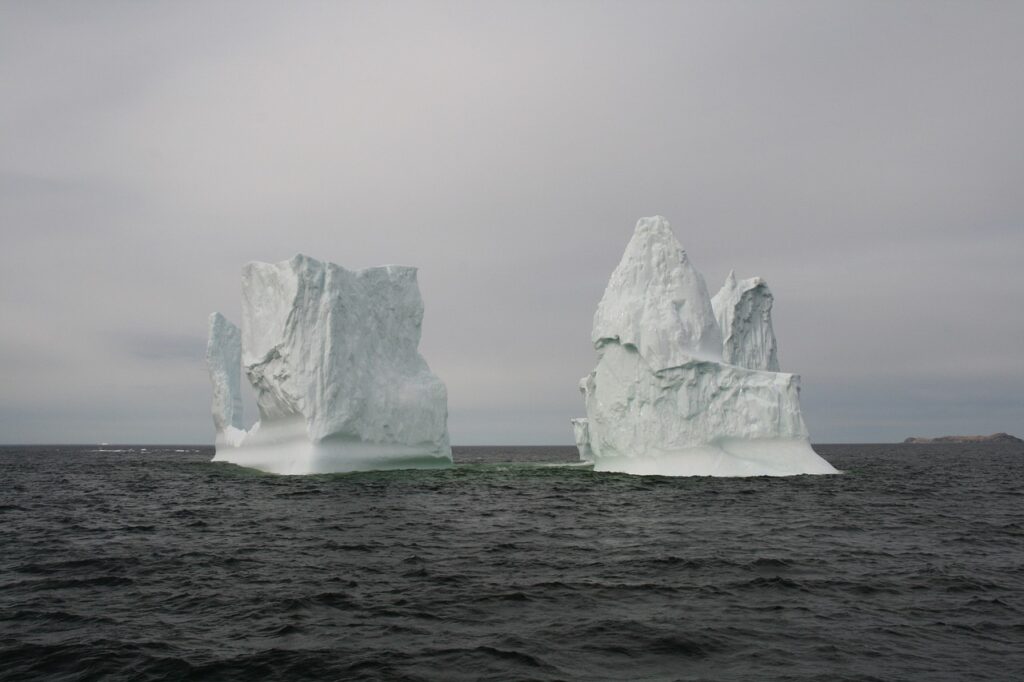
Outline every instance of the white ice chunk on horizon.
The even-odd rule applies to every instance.
[[[447,390],[418,352],[424,310],[415,267],[385,266],[355,271],[300,255],[276,264],[253,262],[244,266],[242,278],[243,308],[241,331],[216,312],[211,317],[207,359],[214,390],[213,414],[217,435],[215,459],[279,474],[308,474],[380,469],[444,467],[452,462],[447,426]],[[242,430],[239,368],[243,367],[255,393],[260,420],[248,431]]]
[[[588,417],[572,421],[581,459],[594,461],[594,470],[637,474],[731,476],[787,475],[838,473],[812,449],[799,406],[799,376],[778,371],[776,342],[771,323],[772,294],[758,277],[738,284],[732,274],[712,304],[701,274],[694,268],[664,217],[641,218],[617,268],[613,273],[595,315],[592,340],[599,356],[596,368],[580,382]]]

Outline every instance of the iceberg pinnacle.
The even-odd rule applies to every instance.
[[[592,340],[597,348],[610,341],[635,348],[655,370],[682,364],[692,358],[719,360],[722,354],[722,338],[703,277],[691,264],[686,253],[671,231],[668,221],[660,216],[640,220],[620,262],[612,274],[594,317]]]
[[[300,255],[276,264],[253,262],[243,268],[242,332],[217,313],[212,316],[208,361],[214,388],[214,418],[218,431],[216,461],[227,461],[275,473],[296,474],[448,465],[452,461],[447,426],[447,394],[445,386],[430,370],[418,351],[423,311],[415,267],[385,266],[355,271]],[[228,437],[231,429],[241,429],[239,377],[231,378],[230,367],[243,366],[256,395],[260,422],[239,437]]]
[[[777,371],[776,344],[770,318],[772,295],[760,278],[737,283],[732,273],[713,304],[700,273],[695,270],[664,217],[641,218],[619,266],[614,270],[594,318],[592,340],[599,356],[596,368],[580,382],[588,417],[572,421],[581,459],[593,460],[595,470],[643,474],[739,476],[837,472],[812,450],[799,405],[799,376]]]

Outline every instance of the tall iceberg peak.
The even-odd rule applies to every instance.
[[[593,460],[595,470],[643,474],[738,476],[836,473],[835,469],[813,451],[799,407],[799,377],[778,371],[770,322],[771,294],[759,279],[737,284],[732,274],[718,298],[722,311],[729,311],[727,329],[722,329],[702,277],[693,267],[663,217],[641,219],[620,264],[613,273],[595,316],[592,337],[598,356],[597,367],[580,382],[588,417],[573,420],[574,435],[582,459]],[[733,361],[762,366],[751,368]]]
[[[731,270],[722,288],[712,299],[712,307],[723,336],[723,362],[751,369],[778,372],[777,343],[773,328],[771,315],[773,302],[773,296],[766,282],[760,276],[738,281]]]
[[[298,254],[292,259],[274,264],[255,262],[245,265],[242,275],[242,326],[238,348],[241,362],[255,391],[260,420],[242,439],[218,447],[214,461],[227,461],[276,473],[296,474],[448,465],[451,461],[447,423],[447,395],[445,385],[431,372],[418,350],[424,309],[414,267],[385,266],[353,271]],[[215,334],[212,322],[210,347],[226,345]],[[211,378],[220,366],[210,362]],[[215,392],[215,422],[219,410]]]
[[[694,358],[720,361],[722,353],[722,339],[704,279],[691,263],[685,251],[672,232],[668,221],[660,215],[639,220],[620,262],[612,274],[594,317],[592,340],[596,348],[610,341],[634,347],[652,369],[657,370],[684,364]]]

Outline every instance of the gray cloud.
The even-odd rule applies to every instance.
[[[765,276],[774,288],[782,367],[803,374],[807,418],[816,441],[883,440],[949,431],[1024,431],[1021,403],[1024,276],[1017,263],[1024,250],[1024,140],[1018,132],[1024,116],[1024,9],[1018,3],[662,2],[454,3],[78,3],[42,2],[0,6],[0,272],[1,441],[209,441],[208,383],[198,364],[209,310],[239,319],[238,270],[247,260],[282,260],[299,251],[356,268],[385,263],[417,264],[427,309],[421,350],[449,386],[453,442],[570,443],[567,419],[583,410],[575,383],[595,362],[588,338],[592,312],[639,216],[665,214],[714,290],[730,269]]]

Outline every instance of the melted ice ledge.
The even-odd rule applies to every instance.
[[[217,432],[215,461],[225,461],[278,474],[306,474],[378,469],[413,468],[447,466],[452,462],[447,429],[447,395],[445,386],[430,370],[418,350],[424,309],[414,267],[386,266],[355,271],[300,255],[276,264],[253,262],[242,269],[243,311],[241,331],[218,313],[211,314],[207,361],[214,390],[213,417]],[[249,432],[242,429],[240,370],[242,366],[256,393],[260,419]]]
[[[700,273],[694,268],[664,217],[641,218],[620,262],[612,274],[594,318],[592,340],[599,356],[596,368],[580,382],[588,417],[572,421],[581,459],[594,462],[595,470],[638,474],[740,476],[838,473],[812,449],[799,406],[799,376],[778,371],[777,346],[771,322],[772,294],[760,277],[737,282],[731,273],[723,289],[712,300]]]

